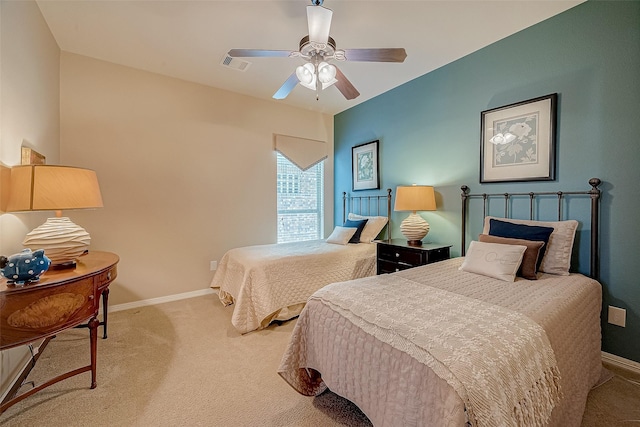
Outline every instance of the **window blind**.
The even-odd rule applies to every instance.
[[[276,150],[299,168],[304,171],[308,169],[328,157],[327,143],[323,141],[309,139],[285,135],[274,134],[274,146]]]

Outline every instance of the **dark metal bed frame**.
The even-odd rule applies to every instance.
[[[345,223],[347,216],[347,212],[352,212],[352,209],[356,209],[356,213],[361,215],[380,216],[380,210],[381,201],[386,201],[386,214],[387,218],[386,233],[386,241],[390,241],[391,223],[391,210],[392,190],[387,188],[385,195],[369,195],[357,196],[349,195],[345,192],[343,192],[343,213],[342,222]],[[354,207],[357,205],[357,209]]]
[[[600,178],[593,178],[588,181],[592,188],[588,191],[552,192],[505,193],[495,193],[491,194],[487,193],[469,194],[469,188],[465,184],[461,188],[462,210],[461,255],[464,256],[466,249],[466,234],[468,210],[468,200],[471,198],[483,198],[483,218],[487,216],[488,203],[490,198],[502,198],[504,201],[504,218],[510,218],[509,211],[509,200],[514,197],[520,197],[524,196],[529,197],[529,219],[533,221],[534,205],[534,201],[536,197],[553,195],[557,196],[558,217],[558,221],[563,220],[562,213],[562,203],[563,197],[567,195],[588,196],[591,198],[591,212],[590,219],[591,223],[590,244],[590,272],[589,276],[597,280],[599,277],[599,209],[601,190],[597,188],[601,183]]]

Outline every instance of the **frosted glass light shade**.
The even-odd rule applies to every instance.
[[[315,90],[316,88],[316,79],[315,68],[313,64],[309,63],[305,63],[305,64],[296,68],[296,76],[299,80],[300,84],[310,89]]]
[[[328,41],[332,17],[332,10],[320,6],[307,6],[308,35],[310,41],[322,44],[326,44]]]
[[[322,61],[318,66],[318,79],[322,84],[322,88],[324,89],[328,87],[337,82],[336,77],[337,72],[335,66]]]

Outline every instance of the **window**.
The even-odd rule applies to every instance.
[[[318,163],[305,171],[303,171],[277,151],[277,210],[278,218],[277,243],[322,239],[323,233],[324,160]]]

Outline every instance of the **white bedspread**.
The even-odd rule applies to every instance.
[[[285,320],[297,316],[310,295],[327,284],[374,275],[376,266],[375,257],[376,245],[367,243],[340,245],[327,243],[323,240],[265,245],[259,245],[232,249],[223,256],[211,284],[211,288],[219,288],[219,298],[224,305],[235,304],[231,322],[239,332],[245,333],[266,327],[272,320]]]
[[[538,371],[551,372],[558,370],[562,396],[552,412],[548,426],[579,426],[589,390],[598,380],[600,372],[600,323],[601,287],[597,282],[578,274],[563,277],[544,275],[537,281],[517,280],[511,283],[457,270],[462,259],[454,259],[393,274],[333,285],[320,291],[311,298],[299,318],[278,372],[299,392],[309,395],[319,394],[327,387],[357,404],[376,426],[462,426],[467,421],[481,425],[546,425],[543,419],[520,421],[488,421],[473,405],[488,405],[481,395],[479,400],[469,394],[487,393],[489,399],[506,399],[495,407],[507,407],[520,400],[507,384],[496,389],[495,382],[509,381],[521,374],[507,371],[496,378],[486,378],[486,387],[481,386],[483,376],[477,376],[477,385],[457,384],[458,378],[446,377],[451,371],[449,361],[467,363],[469,346],[460,342],[471,330],[486,329],[492,322],[463,308],[462,319],[421,306],[434,303],[446,306],[446,311],[468,299],[472,306],[500,313],[495,322],[503,327],[512,327],[503,318],[517,312],[516,320],[529,329],[531,320],[542,328],[552,348],[556,366],[550,368],[547,355]],[[546,383],[536,398],[544,411],[556,400],[551,382]],[[504,351],[510,347],[506,333],[504,342],[494,348],[490,345],[496,338],[495,331],[490,331],[489,351]],[[378,301],[363,298],[361,290],[377,287],[381,290]],[[491,404],[480,409],[498,417],[514,414],[492,412]],[[498,372],[499,366],[479,367],[477,371]],[[421,329],[432,329],[429,340],[421,335]],[[408,323],[395,324],[393,318],[410,318]],[[484,363],[497,362],[501,357],[489,357]],[[449,300],[441,303],[442,296]]]

